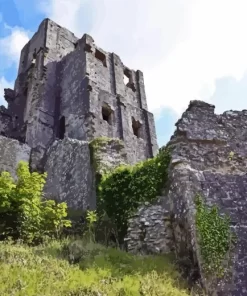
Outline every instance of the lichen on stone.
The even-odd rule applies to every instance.
[[[90,149],[91,161],[96,174],[101,175],[108,173],[118,166],[122,165],[127,164],[127,155],[125,151],[125,147],[123,141],[117,138],[100,137],[93,140],[89,143]]]

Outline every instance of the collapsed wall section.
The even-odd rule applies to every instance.
[[[169,190],[168,197],[171,203],[172,211],[182,221],[188,221],[192,238],[194,238],[193,248],[200,265],[200,257],[198,253],[199,248],[196,238],[194,216],[194,198],[197,193],[201,194],[209,206],[218,205],[222,213],[228,214],[231,218],[232,228],[236,232],[238,239],[234,255],[234,261],[231,272],[232,278],[218,284],[218,295],[239,295],[244,292],[247,285],[246,279],[247,269],[246,244],[247,238],[246,232],[247,218],[245,208],[247,205],[246,197],[247,189],[246,184],[247,180],[246,173],[247,150],[246,146],[247,134],[244,127],[247,125],[247,111],[228,111],[219,116],[214,113],[214,106],[198,101],[192,101],[189,107],[178,122],[176,131],[169,144],[173,149],[172,155],[173,169],[171,176],[171,187]],[[177,239],[179,246],[181,240]],[[180,180],[185,180],[182,184]],[[209,288],[209,283],[205,283]]]
[[[247,237],[246,229],[247,221],[246,207],[247,181],[246,173],[247,157],[247,134],[246,130],[247,122],[247,111],[228,111],[220,115],[214,114],[214,106],[200,101],[192,101],[176,125],[176,130],[168,145],[171,150],[171,162],[169,170],[169,181],[164,191],[164,199],[166,199],[166,205],[164,209],[168,209],[170,214],[173,233],[173,244],[178,258],[190,258],[191,269],[199,267],[205,288],[210,295],[245,295],[247,283],[247,259],[246,255]],[[202,269],[203,259],[200,254],[200,245],[197,234],[195,222],[195,197],[197,193],[201,195],[208,206],[217,205],[221,212],[230,216],[232,230],[237,234],[237,244],[229,259],[229,272],[226,278],[218,282],[216,286],[212,286],[212,282],[208,281]],[[151,241],[148,237],[146,243],[150,245]],[[139,225],[131,231],[138,231]],[[146,220],[147,224],[151,222],[150,218]],[[155,244],[153,244],[153,252],[155,252]]]

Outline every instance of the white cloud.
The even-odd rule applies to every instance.
[[[8,82],[4,77],[0,77],[0,106],[2,105],[6,106],[7,104],[3,96],[4,92],[4,88],[11,88],[13,87],[13,83],[12,82]]]
[[[190,100],[197,99],[210,100],[215,90],[215,80],[221,77],[230,76],[238,80],[242,77],[247,68],[247,41],[246,34],[247,20],[246,16],[247,6],[246,0],[156,0],[90,0],[73,0],[45,0],[48,16],[74,32],[80,37],[86,29],[90,28],[88,33],[92,35],[99,46],[108,50],[116,52],[129,67],[138,68],[144,72],[149,106],[151,110],[160,110],[165,107],[170,107],[178,113],[184,110]],[[233,101],[233,109],[238,109],[237,103]],[[63,16],[66,10],[66,17]],[[223,100],[220,104],[224,105]]]
[[[21,50],[28,41],[31,35],[31,32],[29,32],[19,27],[9,27],[9,26],[5,24],[5,29],[6,29],[11,33],[5,37],[1,38],[0,39],[0,52],[1,62],[2,60],[1,65],[0,64],[1,69],[9,67],[14,63],[17,66],[19,62],[20,54]]]

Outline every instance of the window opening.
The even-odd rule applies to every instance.
[[[126,67],[124,70],[124,82],[127,87],[129,83],[130,85],[130,72]]]
[[[138,121],[136,121],[132,116],[132,124],[133,134],[138,138],[140,138],[141,127],[141,123]]]
[[[133,82],[131,71],[127,68],[125,68],[124,71],[124,83],[127,87],[131,88],[134,92],[136,91],[135,86]]]
[[[111,124],[112,122],[112,112],[111,108],[107,105],[103,105],[105,106],[102,106],[102,116],[103,120],[108,122],[108,124]]]
[[[105,67],[107,66],[106,63],[106,55],[102,52],[97,49],[95,51],[95,57],[102,62]]]

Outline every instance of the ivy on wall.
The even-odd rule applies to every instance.
[[[160,193],[167,179],[168,166],[170,162],[170,155],[168,149],[161,149],[157,156],[153,158],[139,163],[133,166],[124,165],[119,167],[107,174],[103,175],[98,185],[98,206],[99,210],[103,210],[116,226],[117,230],[118,240],[122,241],[127,232],[128,220],[136,211],[139,206],[145,202],[149,202],[155,199]]]
[[[225,272],[224,263],[235,240],[235,236],[231,230],[230,225],[230,218],[226,215],[221,215],[217,206],[209,207],[205,205],[201,196],[197,194],[196,199],[196,228],[198,236],[200,249],[204,265],[204,269],[206,273],[210,274],[214,274],[218,277],[222,277]]]

